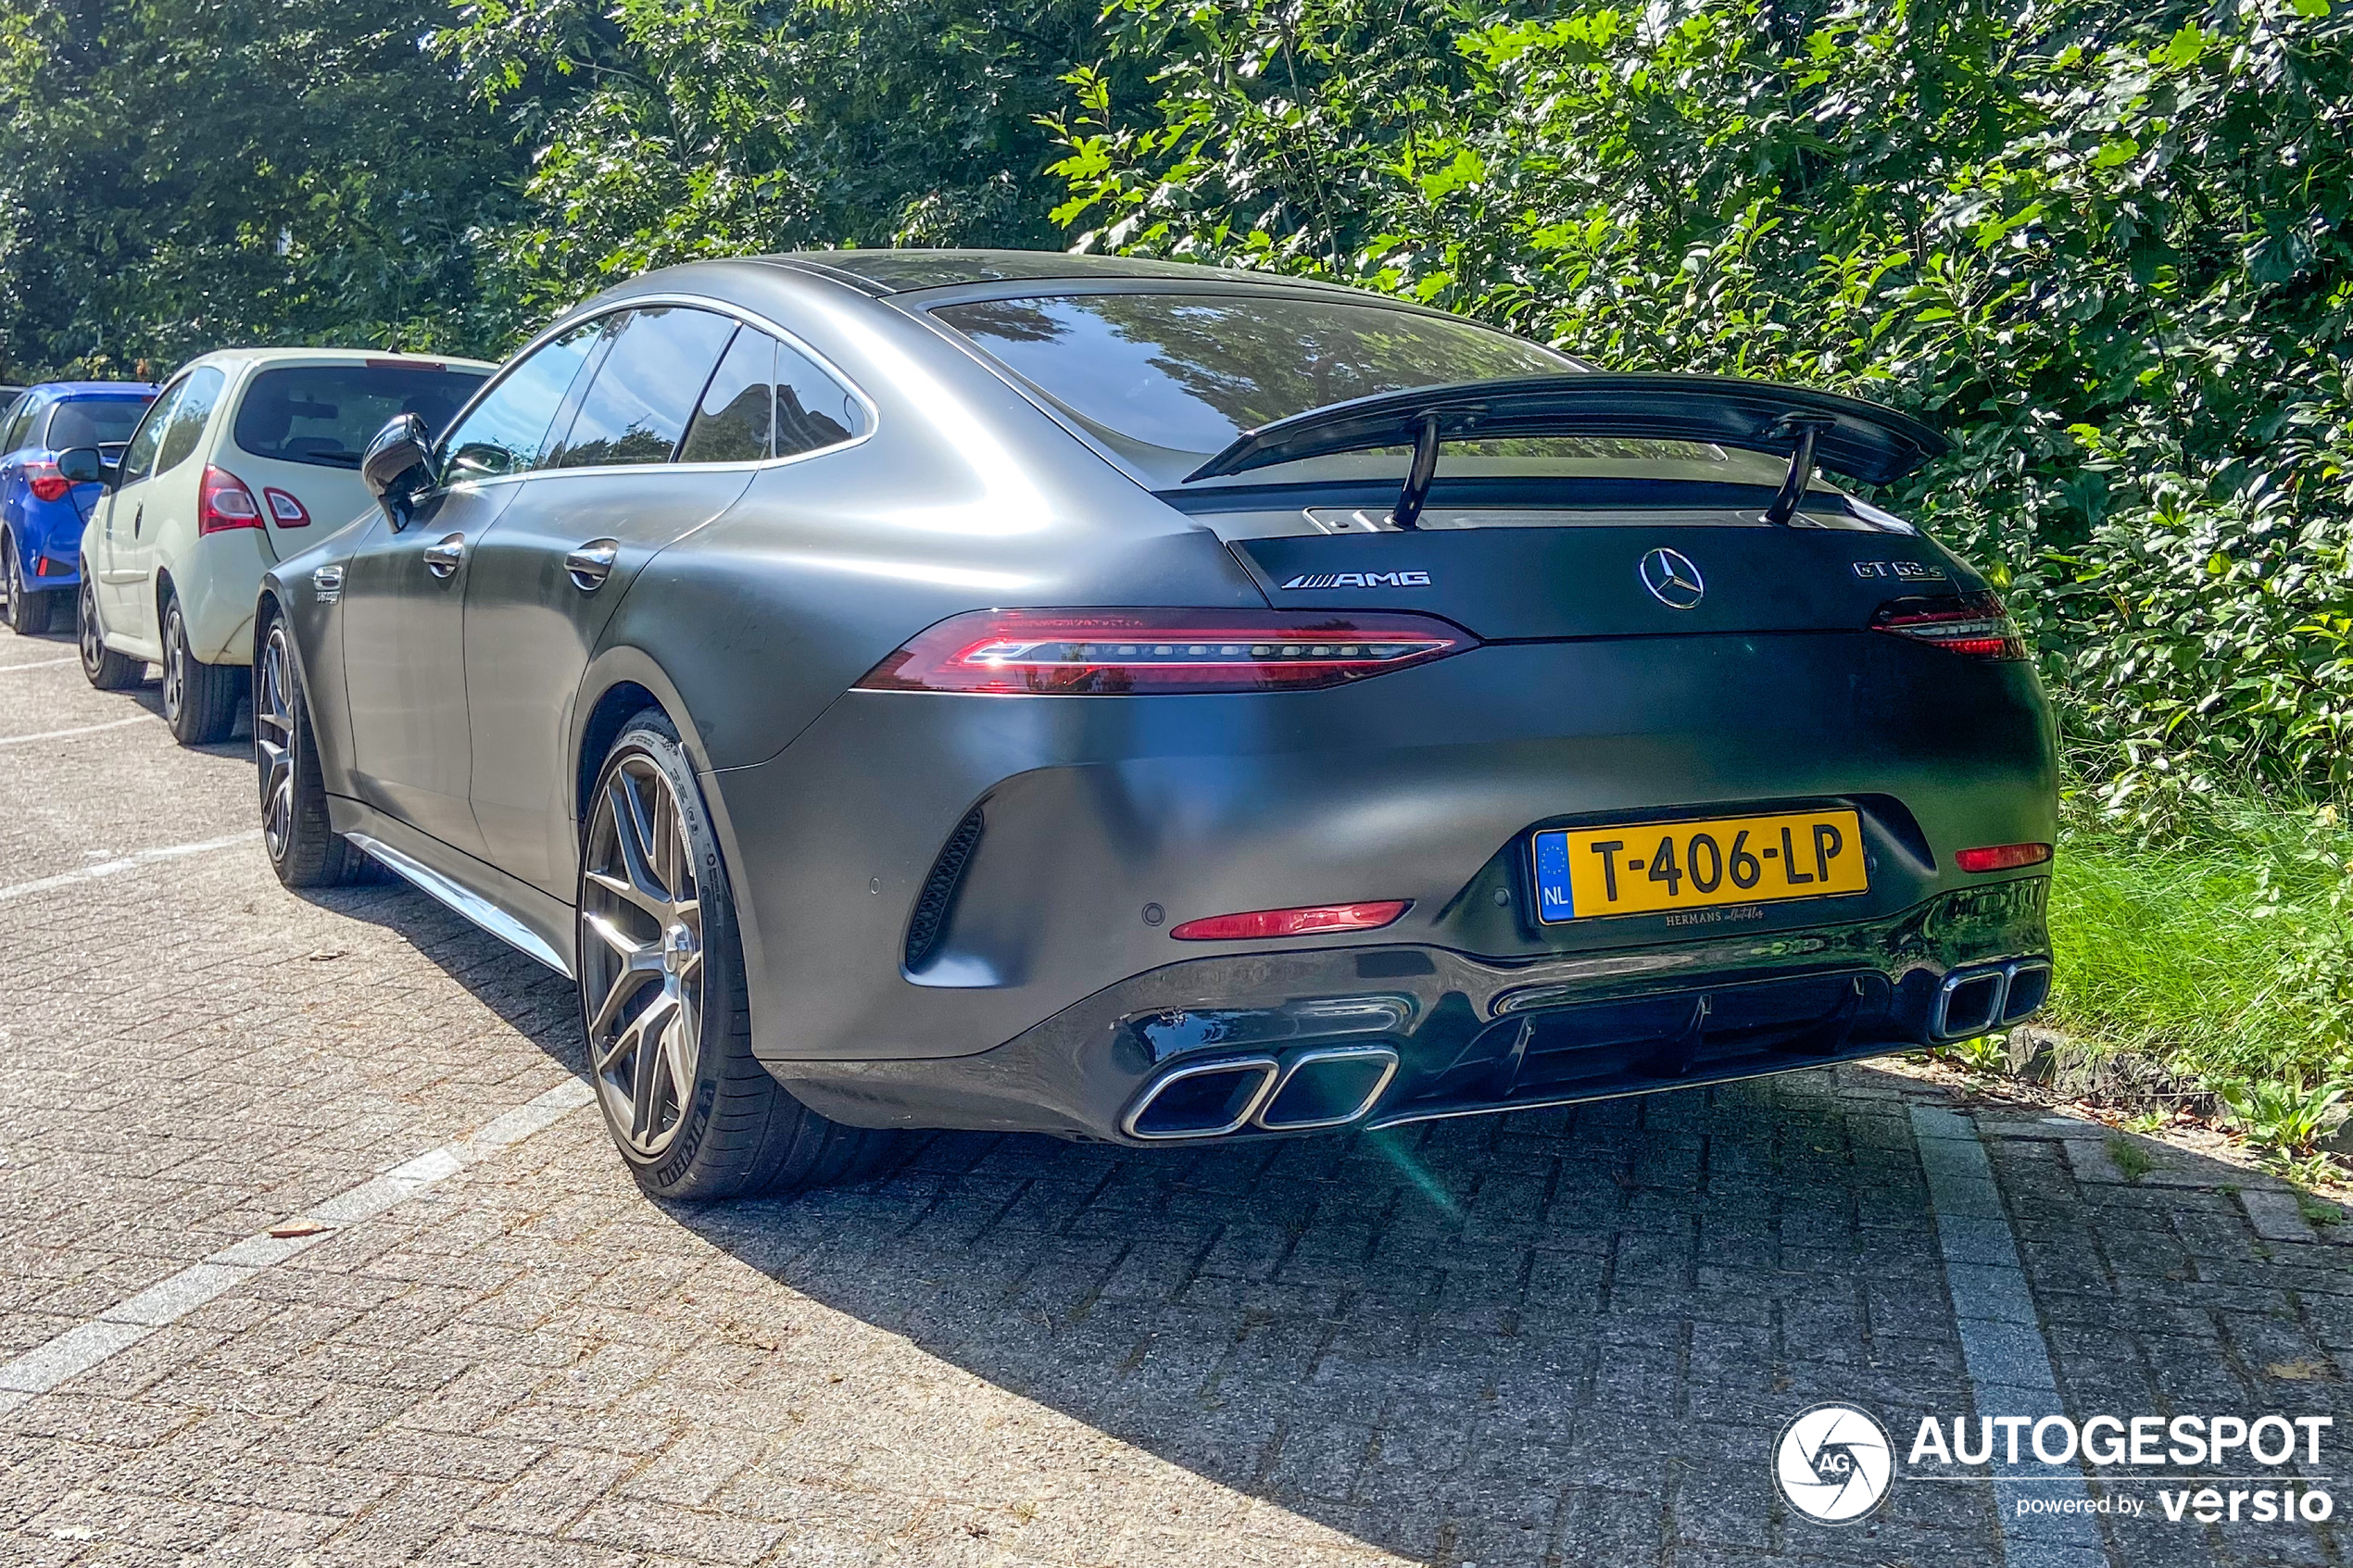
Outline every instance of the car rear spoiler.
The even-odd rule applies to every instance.
[[[1562,435],[1683,441],[1787,455],[1792,467],[1766,518],[1780,524],[1793,516],[1818,465],[1868,483],[1883,484],[1953,449],[1945,436],[1907,416],[1865,400],[1759,381],[1698,375],[1578,373],[1412,388],[1327,405],[1247,431],[1185,478],[1188,483],[1321,456],[1391,446],[1411,446],[1415,457],[1392,519],[1400,528],[1414,528],[1428,493],[1441,441]]]

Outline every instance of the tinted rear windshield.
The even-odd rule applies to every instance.
[[[233,433],[237,446],[258,457],[328,467],[356,469],[370,440],[393,418],[404,412],[417,413],[436,437],[489,372],[394,365],[339,364],[268,370],[258,374],[243,397]]]
[[[94,398],[59,403],[53,408],[45,440],[49,448],[59,451],[82,446],[103,446],[126,443],[148,403],[146,399]]]
[[[1188,452],[1214,453],[1244,430],[1324,405],[1413,386],[1574,371],[1575,363],[1541,346],[1464,321],[1371,305],[1292,297],[1253,298],[1227,295],[1103,294],[1021,297],[940,307],[934,316],[1082,418],[1129,440]]]

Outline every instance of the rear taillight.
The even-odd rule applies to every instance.
[[[1172,609],[1033,610],[975,611],[937,623],[884,659],[856,684],[858,689],[1004,695],[1126,695],[1309,690],[1332,686],[1418,664],[1477,646],[1477,639],[1447,622],[1417,615]]]
[[[1965,848],[1955,852],[1955,863],[1960,871],[1976,873],[2016,869],[2043,863],[2052,859],[2053,847],[2047,843],[2022,843],[2018,844]]]
[[[1225,941],[1272,938],[1381,928],[1394,922],[1410,907],[1410,900],[1379,901],[1254,911],[1201,918],[1176,925],[1169,935],[1178,940]]]
[[[29,486],[34,497],[44,502],[55,502],[64,499],[72,488],[72,483],[63,475],[53,462],[37,460],[26,464],[25,472]]]
[[[1992,660],[2019,661],[2028,658],[2022,633],[1995,594],[1981,592],[1963,596],[1925,596],[1894,600],[1880,606],[1871,621],[1872,629],[1900,635],[1971,658]]]
[[[270,520],[281,528],[306,527],[311,521],[309,515],[298,498],[281,489],[267,486],[263,493],[263,499],[269,509]]]
[[[262,527],[262,513],[250,490],[237,477],[208,464],[202,476],[197,527],[198,535],[235,529]]]

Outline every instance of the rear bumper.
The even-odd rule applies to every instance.
[[[853,1124],[1024,1131],[1126,1144],[1267,1135],[1326,1126],[1377,1126],[1572,1103],[1759,1075],[1881,1055],[2017,1022],[2038,1008],[2047,988],[2046,878],[2034,875],[1941,895],[1887,919],[1792,932],[1505,963],[1421,946],[1393,946],[1231,956],[1179,962],[1106,988],[991,1051],[962,1058],[887,1062],[770,1064],[788,1088],[824,1114]]]
[[[79,554],[84,524],[71,499],[45,503],[27,495],[22,504],[22,515],[13,526],[26,567],[28,585],[38,590],[70,589],[80,586]]]
[[[261,529],[239,527],[195,538],[185,558],[172,564],[172,587],[180,598],[193,656],[208,664],[248,665],[251,661],[253,631],[259,583],[273,561]]]
[[[1436,965],[1605,977],[1631,953],[1644,975],[1713,972],[1712,952],[1813,943],[1821,930],[1883,929],[1981,880],[1952,869],[1956,848],[2055,838],[2056,766],[2047,709],[2028,666],[1978,663],[1885,635],[1859,633],[1502,644],[1334,691],[1262,696],[1033,699],[850,692],[769,762],[705,775],[743,926],[757,1053],[783,1077],[811,1063],[980,1056],[1035,1031],[1092,998],[1170,972],[1192,976],[1165,1005],[1195,1009],[1302,960],[1237,944],[1175,942],[1168,930],[1194,917],[1316,903],[1404,898],[1414,905],[1394,926],[1316,944],[1349,963],[1360,950],[1416,949]],[[1825,803],[1861,813],[1872,886],[1856,897],[1540,925],[1530,916],[1529,832],[1539,825],[1640,822]],[[939,919],[911,964],[909,937],[929,906]],[[1475,1005],[1505,983],[1449,983]],[[968,854],[950,853],[976,809],[983,825]]]

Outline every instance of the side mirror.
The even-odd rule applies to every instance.
[[[409,502],[430,486],[430,433],[421,418],[413,413],[404,413],[392,419],[371,440],[359,463],[362,481],[384,508],[396,529],[406,526]]]
[[[56,465],[61,476],[73,484],[98,483],[110,488],[120,483],[120,465],[106,462],[99,448],[94,445],[66,449],[57,457]]]

